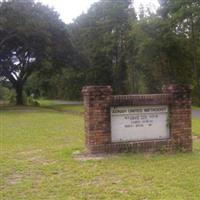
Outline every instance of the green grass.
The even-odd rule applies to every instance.
[[[193,130],[192,130],[194,135],[200,136],[200,119],[193,119],[192,122],[193,126]]]
[[[193,109],[200,110],[200,107],[194,106],[192,106]]]
[[[59,111],[67,112],[71,113],[69,112],[76,114],[76,113],[79,114],[84,112],[83,106],[81,105],[60,105],[56,104],[53,100],[38,100],[39,103],[41,107],[43,107],[53,109]]]
[[[0,117],[1,149],[0,156],[1,176],[0,187],[1,191],[0,196],[2,200],[95,200],[156,200],[200,200],[200,140],[194,141],[194,152],[189,154],[180,153],[172,155],[165,155],[157,154],[153,155],[145,154],[121,154],[101,160],[91,161],[80,161],[74,160],[72,154],[77,151],[84,151],[84,125],[83,116],[79,114],[82,107],[76,108],[72,106],[67,106],[67,111],[72,110],[74,113],[59,111],[57,109],[26,107],[8,107],[0,112]],[[196,118],[193,122],[193,132],[196,134],[200,133],[200,120]]]
[[[199,136],[200,136],[200,119],[193,119],[192,124],[193,122],[193,134]],[[200,110],[200,107],[193,107],[193,109]]]

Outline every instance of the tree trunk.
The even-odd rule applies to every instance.
[[[16,105],[23,105],[24,104],[23,99],[23,86],[21,85],[19,85],[15,88],[16,92]]]

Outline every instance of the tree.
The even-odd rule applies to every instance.
[[[138,31],[135,36],[139,42],[137,42],[138,50],[137,59],[137,63],[142,66],[145,77],[146,83],[148,86],[150,92],[159,92],[163,84],[174,83],[181,84],[192,83],[192,76],[191,78],[192,70],[191,54],[189,50],[187,39],[178,35],[171,30],[171,26],[165,21],[161,20],[158,18],[152,18],[147,20],[141,21],[138,25]]]
[[[194,55],[198,53],[198,43],[197,31],[195,31],[195,37],[197,53],[194,53],[194,49],[191,41],[192,35],[190,31],[191,29],[187,17],[192,14],[196,25],[199,21],[199,7],[196,0],[189,1],[171,0],[162,0],[161,8],[157,14],[153,14],[148,11],[147,15],[143,8],[141,9],[140,18],[137,22],[132,24],[132,29],[129,38],[129,43],[133,48],[130,47],[128,59],[132,67],[130,72],[131,76],[128,76],[129,84],[134,90],[141,91],[141,81],[145,80],[145,85],[147,86],[148,92],[159,92],[163,84],[172,83],[184,84],[188,83],[192,84],[195,76],[195,68],[193,63],[198,63],[198,56],[195,56],[197,62],[194,62]],[[197,25],[194,29],[198,30]],[[200,76],[199,74],[197,80]]]
[[[159,10],[159,14],[162,18],[164,20],[169,22],[173,30],[172,31],[176,33],[178,35],[186,38],[188,42],[188,44],[186,45],[189,49],[191,53],[191,57],[192,61],[193,72],[191,76],[194,78],[194,88],[195,94],[200,100],[200,1],[198,0],[183,1],[179,0],[160,0],[160,4],[161,6]]]
[[[55,72],[58,67],[70,65],[73,66],[77,64],[76,54],[68,35],[65,24],[60,20],[58,14],[51,9],[39,3],[36,3],[32,0],[9,0],[7,1],[0,2],[0,76],[5,78],[11,82],[16,92],[16,96],[17,104],[23,104],[23,100],[22,95],[23,87],[27,79],[33,72],[42,68],[46,65],[53,67]]]
[[[74,23],[68,26],[69,31],[76,45],[81,51],[88,59],[90,63],[90,68],[88,69],[86,74],[87,82],[91,84],[108,84],[112,85],[116,93],[125,93],[125,83],[127,70],[126,55],[126,43],[129,31],[130,31],[130,12],[132,9],[132,18],[136,19],[134,11],[131,7],[131,0],[111,0],[109,1],[105,0],[101,0],[91,6],[87,13],[80,16],[76,19]]]

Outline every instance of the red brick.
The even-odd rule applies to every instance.
[[[87,86],[82,89],[83,97],[84,95],[85,117],[85,121],[86,143],[88,150],[92,153],[101,153],[124,152],[128,151],[133,152],[151,152],[162,151],[173,152],[177,150],[182,150],[186,152],[192,151],[191,117],[191,87],[186,85],[171,85],[163,87],[163,94],[134,95],[124,95],[112,96],[112,88],[109,86]],[[170,125],[170,139],[162,140],[140,141],[135,142],[117,143],[111,143],[110,106],[141,106],[144,105],[169,105]]]

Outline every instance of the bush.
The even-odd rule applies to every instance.
[[[195,86],[193,86],[192,95],[192,104],[195,106],[200,106],[200,93],[199,88],[196,83],[192,84]]]
[[[193,97],[192,100],[192,104],[195,106],[200,106],[200,99],[197,97]]]
[[[11,91],[7,88],[2,86],[0,86],[0,100],[5,101],[9,100],[10,92]]]
[[[30,96],[26,98],[26,104],[32,106],[40,106],[39,102],[35,100],[34,99],[32,96]]]
[[[3,101],[11,103],[15,103],[16,97],[15,99],[15,94],[14,90],[10,89],[6,87],[4,87],[0,85],[0,100]]]

